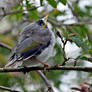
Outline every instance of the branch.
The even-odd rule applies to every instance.
[[[7,49],[11,51],[11,47],[1,42],[0,41],[0,46]]]
[[[67,41],[67,39],[64,40],[62,36],[58,30],[57,33],[57,34],[60,38],[62,42],[61,46],[62,50],[62,55],[63,53],[64,60],[62,64],[62,66],[65,65],[68,60],[67,56],[66,58],[65,48]],[[63,43],[63,47],[62,45]]]
[[[59,27],[64,26],[81,26],[85,24],[88,25],[92,25],[92,22],[78,22],[69,24],[65,24],[56,20],[57,19],[51,19],[49,16],[48,21],[49,22],[54,25]]]
[[[92,67],[88,67],[78,66],[73,67],[75,66],[49,66],[51,67],[47,67],[46,70],[67,70],[80,71],[88,72],[92,72]],[[26,68],[0,68],[0,72],[26,72],[38,70],[44,70],[44,67],[28,67]]]
[[[38,72],[38,70],[36,71],[43,80],[48,87],[48,90],[50,90],[50,92],[54,92],[52,86],[49,82],[48,80],[43,73],[39,70]],[[10,47],[7,45],[1,42],[0,41],[0,46],[5,48],[11,51],[11,47]],[[4,89],[4,87],[2,87],[0,88]],[[8,87],[7,89],[9,89]],[[13,92],[15,92],[14,90]]]
[[[22,13],[26,11],[31,11],[36,9],[40,7],[41,7],[43,6],[39,6],[37,7],[32,8],[25,10],[18,10],[5,13],[0,15],[0,17],[4,17],[8,15],[20,13]]]
[[[36,71],[43,80],[48,87],[48,91],[50,92],[54,92],[54,91],[51,84],[50,83],[44,74],[39,70]]]
[[[80,21],[78,14],[76,13],[69,2],[68,0],[67,3],[67,4],[69,8],[70,8],[72,13],[74,17],[76,17],[77,20]]]
[[[12,92],[19,92],[21,91],[14,90],[14,89],[2,86],[0,86],[0,89],[5,90]]]
[[[0,15],[1,15],[5,14],[9,12],[19,4],[24,0],[0,0]],[[4,16],[0,16],[0,21],[3,17]]]

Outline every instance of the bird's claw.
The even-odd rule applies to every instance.
[[[45,73],[47,68],[50,66],[48,64],[44,64],[44,68],[43,72]]]

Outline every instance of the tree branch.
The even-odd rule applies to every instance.
[[[51,66],[46,68],[46,70],[68,70],[79,71],[88,72],[92,72],[92,67],[88,67],[78,66],[73,67],[75,66],[59,66],[55,65],[57,66]],[[28,67],[26,68],[0,68],[0,72],[26,72],[38,70],[44,70],[44,67]]]
[[[31,11],[36,9],[40,7],[41,7],[43,6],[40,6],[32,8],[25,10],[18,10],[9,12],[2,14],[0,14],[0,17],[4,17],[8,15],[20,13],[22,13],[26,11]]]
[[[44,74],[39,70],[36,71],[43,80],[47,86],[48,87],[48,91],[50,92],[54,92],[54,91],[51,84],[50,83]]]
[[[5,90],[12,92],[19,92],[21,91],[14,90],[14,89],[2,86],[0,86],[0,89]]]
[[[0,0],[0,15],[1,15],[5,14],[9,12],[19,4],[24,0]],[[0,16],[0,21],[3,17],[5,16]]]
[[[1,42],[0,41],[0,46],[7,49],[11,51],[11,47]]]
[[[48,90],[50,90],[50,92],[54,92],[52,86],[49,82],[48,80],[43,73],[39,70],[36,71],[43,80],[48,87]],[[5,44],[1,42],[0,41],[0,46],[5,48],[11,51],[12,48]],[[1,86],[0,88],[2,89],[6,89],[10,91],[12,89],[4,87]],[[11,91],[14,92],[19,92],[17,91]]]
[[[48,21],[49,22],[54,25],[59,27],[64,26],[81,26],[85,24],[88,25],[92,25],[92,22],[84,22],[86,21],[82,22],[78,22],[69,24],[66,24],[56,20],[57,19],[51,19],[49,16]]]
[[[62,52],[64,60],[62,64],[62,66],[65,65],[68,60],[67,56],[66,58],[65,48],[67,41],[67,39],[64,40],[62,36],[58,30],[57,33],[57,34],[60,38],[62,42],[61,46],[62,50]],[[62,45],[63,43],[63,47]]]
[[[72,13],[74,17],[76,17],[77,20],[80,21],[78,14],[75,12],[71,5],[69,1],[67,1],[67,4],[69,8],[70,8]]]

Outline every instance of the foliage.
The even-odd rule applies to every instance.
[[[71,2],[74,12],[72,12],[73,16],[76,17],[73,13],[75,12],[78,15],[76,19],[76,23],[84,23],[81,25],[82,24],[75,26],[77,25],[72,26],[66,25],[68,26],[63,26],[61,23],[61,26],[56,26],[55,24],[48,20],[48,21],[51,25],[54,32],[55,29],[55,33],[57,32],[56,28],[57,29],[60,31],[62,36],[66,41],[67,38],[69,43],[70,41],[72,45],[74,42],[77,46],[77,47],[81,48],[80,56],[79,54],[75,59],[75,60],[88,61],[92,62],[92,59],[89,57],[92,57],[92,41],[89,40],[92,40],[92,39],[88,39],[88,35],[92,35],[91,33],[88,24],[87,26],[85,22],[86,20],[84,19],[88,19],[92,18],[92,6],[87,6],[85,7],[85,11],[80,8],[82,7],[79,7],[78,2],[74,1],[72,2],[71,0]],[[17,40],[15,39],[19,39],[16,37],[18,36],[20,31],[19,28],[24,26],[24,25],[22,26],[23,23],[21,23],[22,20],[25,21],[22,19],[26,18],[30,21],[32,22],[38,20],[40,16],[41,17],[42,17],[47,13],[49,13],[49,19],[56,21],[59,16],[67,16],[67,10],[60,11],[62,10],[57,9],[58,4],[61,3],[66,6],[67,0],[39,0],[40,2],[40,6],[42,6],[45,8],[40,11],[38,11],[38,9],[31,10],[28,9],[34,8],[36,8],[36,6],[37,5],[33,4],[32,5],[30,0],[25,0],[25,4],[23,3],[22,3],[12,10],[16,11],[17,10],[22,11],[22,12],[14,14],[9,15],[8,19],[11,24],[15,23],[16,24],[17,22],[16,31],[17,29],[16,34],[13,34],[13,32],[14,30],[10,32],[6,34],[0,34],[0,42],[2,42],[12,47],[13,47]],[[0,85],[7,86],[7,87],[11,87],[17,84],[24,92],[27,92],[25,85],[32,84],[36,85],[36,83],[41,85],[42,87],[41,89],[40,86],[37,90],[35,89],[36,92],[43,92],[44,88],[46,88],[42,85],[45,85],[41,78],[40,78],[36,72],[32,72],[28,75],[30,76],[29,78],[30,82],[23,77],[24,75],[21,73],[16,74],[9,73],[5,74],[5,73],[0,74]],[[67,72],[61,71],[50,71],[46,73],[46,77],[51,81],[54,83],[55,87],[59,89],[59,87],[61,83],[60,77],[62,74],[62,76]],[[56,53],[54,57],[52,57],[53,63],[53,65],[60,64],[64,61],[63,51],[60,44],[57,42],[55,46]],[[7,63],[10,52],[7,49],[0,47],[0,67],[2,67]],[[52,10],[49,11],[46,7],[46,5],[52,7]],[[68,19],[67,17],[65,20],[58,21],[59,22],[65,23]],[[27,13],[23,12],[24,8],[25,7],[27,11],[28,10]],[[57,34],[56,36],[56,40],[58,38]],[[77,19],[78,17],[79,19],[79,20]],[[91,76],[91,74],[88,75]],[[35,0],[34,1],[35,4]],[[17,32],[18,30],[18,34]],[[72,52],[71,54],[73,54]],[[69,58],[71,58],[70,56]],[[90,23],[90,20],[89,21]],[[40,90],[42,91],[39,91]]]

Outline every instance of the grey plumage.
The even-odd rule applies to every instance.
[[[34,61],[31,61],[29,58],[29,57],[25,58],[22,56],[22,51],[26,48],[30,47],[31,44],[35,42],[38,44],[36,47],[30,49],[40,48],[38,49],[36,49],[38,50],[30,56],[31,57],[35,56],[35,53],[37,53],[37,51],[42,50],[41,51],[41,53],[35,57],[42,62],[46,62],[50,56],[51,56],[53,52],[53,49],[55,42],[54,43],[55,39],[53,32],[46,27],[47,28],[42,28],[42,26],[38,25],[36,22],[32,23],[25,27],[21,33],[20,32],[20,37],[17,43],[14,47],[11,52],[11,56],[10,57],[9,62],[6,66],[6,67],[11,66],[18,63],[19,62],[23,63],[22,64],[22,65],[27,66],[33,66],[38,65],[38,63]],[[42,49],[42,46],[47,46],[47,44],[50,40],[50,45],[48,45],[48,48]]]

